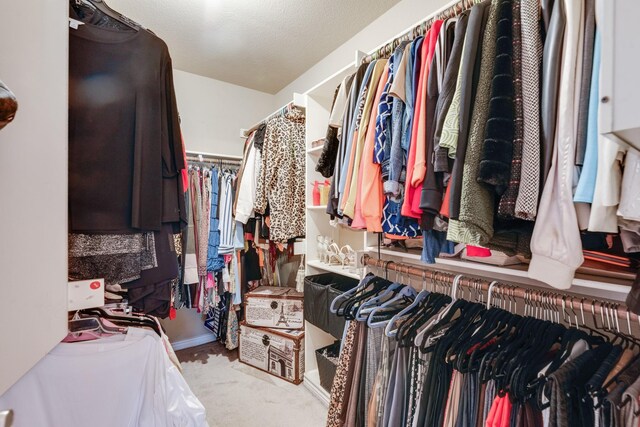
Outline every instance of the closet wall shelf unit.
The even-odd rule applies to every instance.
[[[340,226],[332,226],[328,217],[325,212],[327,206],[313,206],[313,181],[325,182],[325,178],[315,170],[323,147],[312,147],[311,143],[325,137],[335,89],[345,77],[355,71],[355,61],[313,87],[304,94],[306,109],[306,205],[306,260],[305,271],[306,275],[312,275],[330,272],[357,279],[360,277],[339,266],[331,265],[320,262],[317,248],[318,236],[324,236],[328,237],[341,247],[347,244],[357,251],[364,249],[365,242],[363,234]],[[329,334],[305,321],[305,372],[303,384],[322,402],[327,406],[329,401],[329,393],[321,387],[318,372],[315,350],[333,343],[335,339]]]
[[[347,238],[360,244],[353,246],[356,251],[365,250],[372,255],[420,266],[426,270],[448,271],[514,283],[518,283],[548,292],[553,288],[529,278],[526,264],[505,267],[489,265],[466,260],[438,258],[435,265],[422,264],[420,252],[414,251],[410,252],[378,247],[378,234],[351,230],[347,228],[332,227],[322,209],[307,209],[307,254],[306,274],[315,274],[327,270],[322,263],[317,262],[317,235],[330,236],[339,244]],[[418,35],[423,34],[427,24],[432,20],[455,15],[470,5],[467,0],[456,0],[450,2],[396,36],[367,53],[355,51],[355,61],[306,92],[307,114],[307,148],[310,155],[306,156],[307,192],[307,205],[311,199],[312,181],[325,179],[314,170],[319,156],[315,155],[317,148],[311,148],[310,143],[325,136],[332,101],[335,89],[346,75],[353,72],[359,64],[370,61],[392,51],[394,46],[400,41],[414,38]],[[625,273],[601,272],[597,273],[592,269],[580,268],[569,291],[576,294],[582,294],[588,298],[624,301],[633,277]],[[307,325],[305,355],[308,373],[316,368],[314,350],[331,342],[332,338],[320,331],[315,331],[313,325]],[[637,65],[637,58],[617,52],[634,38],[618,34],[616,48],[609,51],[617,60],[623,57]],[[612,80],[614,69],[603,72],[604,86],[614,92]],[[636,97],[619,97],[616,91],[615,107],[625,102],[630,106]],[[616,61],[616,77],[622,70],[629,72],[638,67],[632,66],[620,67]],[[318,388],[312,376],[308,375],[305,382],[310,389]],[[624,16],[617,16],[617,20],[627,19],[627,23],[632,22],[631,13]],[[607,35],[603,34],[603,45],[607,45]],[[636,119],[628,128],[637,123],[640,129],[640,120]],[[612,10],[608,9],[608,20],[611,20]],[[625,82],[630,80],[618,78],[617,82]],[[628,112],[636,111],[632,108],[626,108]],[[607,63],[605,57],[603,52],[603,63]],[[601,96],[601,102],[608,103]],[[621,125],[620,119],[614,125]],[[618,28],[613,25],[607,28]],[[618,87],[626,86],[622,83]]]

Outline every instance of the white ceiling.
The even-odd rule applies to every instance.
[[[175,68],[269,93],[275,93],[297,78],[305,71],[401,0],[105,0],[110,7],[137,21],[154,32],[168,44]]]

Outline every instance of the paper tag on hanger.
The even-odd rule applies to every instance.
[[[76,30],[78,29],[80,25],[84,25],[84,22],[74,19],[69,17],[69,25],[72,29]]]
[[[68,282],[68,311],[75,311],[88,308],[100,307],[104,306],[104,294],[105,290],[104,279],[94,279],[90,280]]]

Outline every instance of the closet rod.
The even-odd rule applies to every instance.
[[[220,165],[225,166],[240,167],[242,163],[241,161],[237,160],[212,159],[205,159],[201,160],[197,158],[189,158],[188,156],[187,161],[191,167],[194,164],[208,164],[213,166]]]
[[[242,161],[243,157],[241,156],[223,154],[204,152],[195,151],[187,150],[186,153],[187,157],[191,157],[200,159],[202,156],[202,161],[206,158],[210,160],[223,160],[238,161]]]
[[[368,55],[362,58],[362,63],[368,63],[375,59],[391,56],[396,47],[403,41],[409,41],[414,39],[421,35],[424,35],[436,19],[444,19],[451,18],[469,9],[479,1],[477,0],[455,0],[437,10],[426,18],[420,23],[388,42],[382,45],[373,51]]]
[[[465,287],[470,291],[479,290],[488,293],[490,287],[492,295],[499,295],[506,298],[514,297],[559,308],[565,307],[574,312],[581,310],[586,315],[591,314],[603,316],[607,316],[615,312],[618,318],[640,323],[640,317],[630,312],[624,304],[607,301],[598,301],[593,298],[544,290],[536,290],[528,288],[523,288],[516,284],[500,282],[492,282],[464,274],[458,282],[458,287]],[[440,271],[435,269],[419,267],[397,262],[375,258],[365,254],[362,258],[364,265],[383,269],[387,271],[391,270],[406,275],[416,276],[431,282],[453,284],[455,278],[458,274]]]

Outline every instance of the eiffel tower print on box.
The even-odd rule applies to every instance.
[[[259,327],[265,327],[281,329],[300,330],[304,329],[303,302],[303,293],[297,291],[293,288],[283,287],[273,287],[263,286],[245,295],[245,320],[248,325]]]

